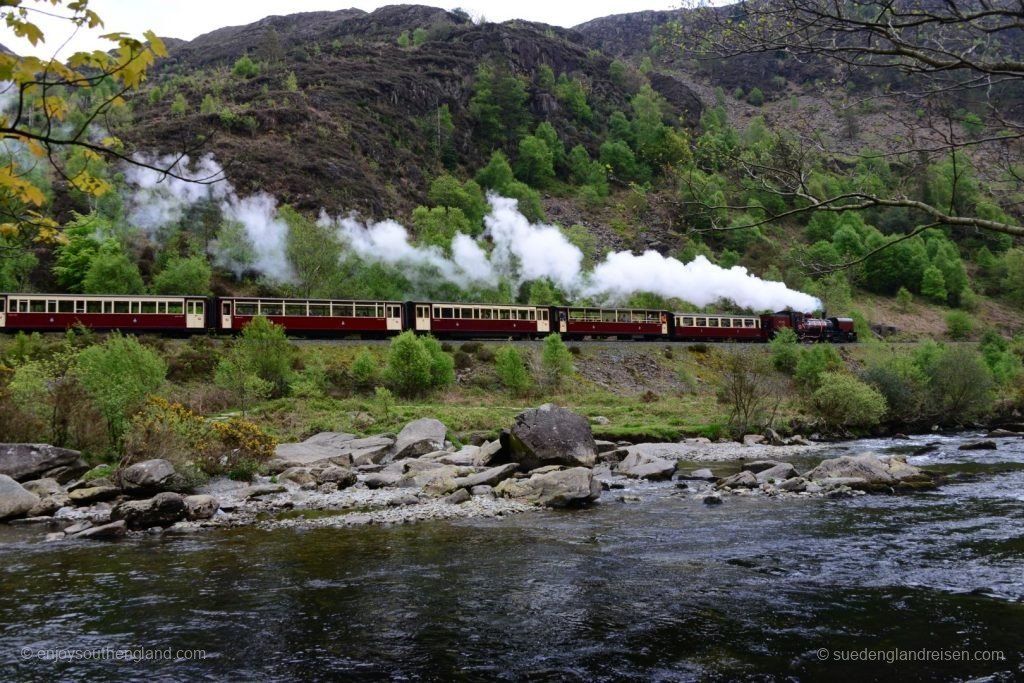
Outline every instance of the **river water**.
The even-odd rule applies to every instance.
[[[389,528],[245,529],[101,542],[40,543],[40,531],[0,525],[0,680],[551,680],[1024,680],[1024,440],[1000,440],[998,452],[956,451],[961,436],[838,444],[833,454],[939,444],[938,449],[909,461],[945,472],[952,480],[938,491],[834,500],[726,496],[721,506],[707,506],[664,483],[605,493],[600,504],[586,510],[531,513],[500,519],[435,522]],[[53,650],[160,650],[205,650],[205,658],[137,661],[83,659],[55,662]],[[639,502],[619,502],[620,494],[640,497]]]

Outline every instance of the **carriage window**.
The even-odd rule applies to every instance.
[[[146,314],[151,314],[156,313],[156,302],[150,301],[141,302],[141,313]]]
[[[705,318],[695,318],[695,326],[700,327],[706,327],[707,325],[707,319]]]
[[[330,315],[330,306],[327,304],[309,304],[309,316],[325,317]]]
[[[102,313],[102,301],[94,301],[90,300],[90,301],[85,302],[85,311],[88,313]]]
[[[334,317],[351,317],[354,310],[354,305],[350,304],[340,304],[336,303],[331,305],[331,315]]]
[[[492,309],[480,309],[480,318],[486,320],[492,319]]]
[[[744,326],[748,328],[752,328],[755,327],[755,321],[751,319],[745,319],[744,322]]]
[[[196,301],[195,304],[195,313],[200,315],[204,313],[205,309],[205,301]]]
[[[281,303],[273,303],[259,302],[259,314],[265,316],[278,316],[282,315],[283,307]]]
[[[290,303],[285,304],[285,315],[294,316],[307,316],[307,309],[306,304]]]
[[[231,316],[231,302],[224,301],[226,302],[222,302],[222,315],[227,316]]]
[[[723,327],[731,327],[731,320],[727,318],[722,318],[724,319],[720,319],[720,326]]]
[[[549,311],[546,309],[541,309],[540,312],[540,320],[545,321],[549,320]]]
[[[3,313],[5,309],[5,301],[4,299],[0,299],[0,313]]]
[[[441,307],[438,318],[449,319],[453,318],[453,309],[450,307]]]
[[[235,315],[246,316],[253,316],[257,315],[257,305],[253,302],[235,302]]]
[[[70,313],[74,311],[74,302],[70,300],[61,300],[57,302],[57,312],[64,313]]]
[[[113,304],[113,313],[129,313],[129,302],[125,301],[114,301]]]
[[[387,317],[394,318],[400,318],[401,316],[400,307],[396,305],[393,305],[388,307],[389,312]]]
[[[462,319],[468,319],[472,318],[472,309],[468,308],[462,308],[460,316]]]
[[[500,309],[498,312],[498,318],[501,320],[511,320],[511,311],[507,309]]]
[[[692,317],[683,317],[682,320],[682,326],[689,327],[693,326],[694,324],[694,318]]]

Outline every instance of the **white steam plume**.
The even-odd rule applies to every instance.
[[[175,173],[183,178],[198,180],[222,179],[212,183],[193,182],[169,176],[148,168],[130,165],[126,167],[126,180],[136,188],[129,202],[128,211],[130,221],[151,235],[165,225],[180,220],[188,208],[202,202],[211,201],[217,204],[226,219],[236,221],[243,226],[253,252],[253,266],[272,279],[287,283],[295,278],[285,256],[285,242],[288,228],[286,223],[277,217],[277,201],[273,196],[263,193],[240,198],[231,183],[224,179],[223,170],[209,154],[192,164],[186,155],[175,163],[177,158],[172,156],[156,158],[139,156],[139,160],[158,168],[168,168],[172,166]],[[211,250],[218,262],[239,274],[242,266],[214,245]]]

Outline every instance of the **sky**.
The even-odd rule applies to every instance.
[[[89,5],[104,21],[104,31],[82,29],[76,34],[68,23],[34,12],[33,19],[46,35],[45,43],[34,47],[25,40],[16,38],[6,26],[0,32],[0,43],[18,54],[50,58],[59,49],[58,57],[66,57],[76,51],[110,48],[111,44],[97,38],[101,33],[117,31],[137,36],[151,29],[161,36],[188,40],[221,27],[248,24],[267,16],[312,11],[336,10],[354,7],[368,11],[386,5],[399,3],[367,0],[292,0],[283,3],[279,0],[91,0]],[[461,7],[475,17],[483,17],[491,22],[517,18],[568,27],[602,16],[653,9],[673,9],[681,6],[681,0],[522,0],[427,0],[420,3],[450,9]],[[23,0],[26,7],[58,12],[47,2]]]

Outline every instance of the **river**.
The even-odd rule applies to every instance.
[[[433,522],[388,528],[238,529],[103,542],[42,543],[40,530],[0,525],[0,677],[4,680],[494,680],[1021,680],[1024,625],[1024,439],[1000,441],[999,451],[958,451],[955,446],[974,435],[838,443],[833,454],[939,444],[937,449],[908,461],[950,474],[951,481],[936,491],[832,500],[726,496],[724,505],[708,506],[664,482],[605,492],[600,503],[586,510],[531,513],[498,519]],[[99,655],[99,647],[133,652],[203,650],[170,660],[72,659]],[[636,496],[640,501],[619,502],[619,495]]]

